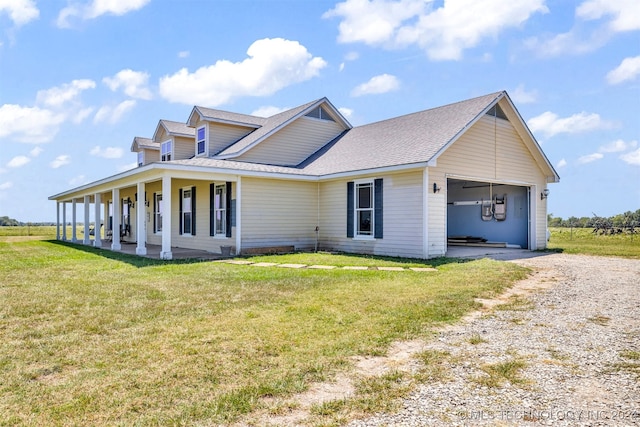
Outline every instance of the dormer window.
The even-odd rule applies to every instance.
[[[202,126],[202,127],[197,128],[196,141],[196,155],[201,155],[205,154],[206,150],[206,126]]]
[[[140,151],[139,153],[138,151],[138,167],[143,166],[144,164],[144,151]]]
[[[161,161],[170,161],[172,157],[172,141],[171,140],[167,141],[166,141],[161,144]]]
[[[335,121],[326,111],[325,109],[319,106],[308,113],[305,115],[308,117],[316,118],[317,119],[331,121]]]

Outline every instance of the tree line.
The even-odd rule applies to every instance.
[[[594,213],[592,217],[579,217],[572,216],[566,219],[559,217],[555,217],[552,213],[548,214],[548,227],[555,227],[593,228],[595,232],[599,232],[613,234],[624,232],[638,232],[640,228],[640,208],[634,212],[630,211],[609,217],[602,217]]]
[[[53,222],[22,222],[7,216],[0,216],[0,226],[25,226],[29,225],[34,226],[44,226],[57,225]]]

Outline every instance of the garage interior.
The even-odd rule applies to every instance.
[[[474,181],[448,178],[447,183],[447,246],[465,246],[519,248],[529,249],[529,188],[524,186]]]

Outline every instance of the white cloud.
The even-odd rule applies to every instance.
[[[522,104],[533,103],[537,101],[538,98],[538,94],[536,90],[526,91],[524,85],[520,84],[514,91],[510,93],[510,95],[514,102],[518,104]]]
[[[190,56],[190,51],[186,50],[185,51],[181,51],[178,53],[178,57],[181,58],[186,58]]]
[[[621,155],[620,154],[620,159],[623,159],[622,160],[630,165],[640,166],[640,148],[639,148],[634,151]]]
[[[496,38],[500,33],[508,28],[520,26],[535,13],[547,13],[548,9],[542,0],[487,0],[480,2],[476,0],[448,0],[440,7],[434,9],[431,2],[420,0],[346,0],[324,14],[325,18],[340,17],[338,41],[342,43],[362,42],[369,45],[397,48],[415,44],[426,50],[428,56],[435,60],[460,60],[464,50],[478,45],[483,39]]]
[[[635,148],[637,145],[637,141],[633,140],[634,141],[626,142],[622,139],[618,139],[600,147],[598,151],[602,153],[609,153],[620,152]]]
[[[567,165],[567,161],[563,158],[556,164],[556,168],[562,168],[566,166]]]
[[[149,75],[148,73],[134,71],[130,69],[123,69],[115,75],[116,76],[103,78],[103,82],[113,91],[115,91],[122,87],[125,94],[131,97],[146,100],[150,100],[153,96],[150,89],[147,87],[148,83]]]
[[[526,122],[533,133],[539,132],[543,134],[548,138],[561,133],[566,133],[570,134],[586,132],[601,129],[608,129],[613,127],[613,123],[603,120],[597,113],[591,113],[581,112],[565,118],[560,118],[557,114],[547,111],[536,117],[530,119]]]
[[[17,156],[13,158],[8,162],[6,166],[10,168],[18,168],[23,166],[29,163],[31,160],[29,157],[21,155],[22,156]]]
[[[120,16],[132,11],[140,9],[150,2],[150,0],[93,0],[87,4],[71,4],[60,11],[57,20],[58,27],[63,28],[67,28],[71,27],[70,18],[79,18],[83,20],[93,19],[106,14]]]
[[[352,90],[351,95],[355,97],[371,94],[381,94],[393,91],[398,89],[400,85],[399,80],[395,76],[387,74],[381,74],[383,75],[374,76],[368,81],[359,85]]]
[[[71,118],[72,122],[76,124],[80,124],[83,121],[94,111],[94,107],[88,107],[80,110],[75,113]]]
[[[262,106],[264,107],[259,107],[259,108],[250,113],[250,115],[261,117],[270,117],[276,114],[286,111],[286,110],[290,109],[289,107],[283,108],[272,106]]]
[[[129,111],[134,108],[136,104],[136,100],[125,100],[119,104],[115,107],[107,106],[102,107],[97,111],[93,121],[95,123],[107,122],[111,124],[114,124],[120,121],[123,116]]]
[[[7,190],[13,187],[13,182],[9,181],[8,182],[0,183],[0,191],[3,190]]]
[[[56,135],[59,125],[65,121],[65,115],[37,107],[28,107],[12,104],[5,104],[0,107],[0,138],[11,136],[19,141],[29,143],[41,143],[50,141]]]
[[[76,100],[82,91],[95,88],[96,86],[94,81],[87,79],[83,79],[79,80],[74,80],[70,83],[67,83],[60,86],[38,91],[36,98],[37,103],[48,107],[57,108],[62,107],[63,105]]]
[[[608,73],[606,77],[608,83],[612,85],[634,80],[640,75],[640,55],[635,57],[629,57],[624,59],[620,64],[620,65]]]
[[[611,18],[607,25],[611,31],[618,32],[640,30],[640,3],[636,0],[586,0],[576,10],[576,16],[586,20],[595,20],[600,19],[606,16]]]
[[[123,149],[118,147],[109,147],[103,148],[99,146],[95,146],[90,152],[91,155],[108,159],[114,159],[121,158],[124,153]]]
[[[348,108],[344,107],[340,107],[339,109],[338,107],[339,112],[347,119],[348,119],[353,116],[353,109]]]
[[[172,75],[162,77],[159,83],[161,96],[170,101],[184,103],[189,105],[200,104],[214,107],[225,103],[236,97],[245,96],[268,96],[287,86],[308,80],[318,75],[320,70],[326,66],[326,62],[320,57],[313,57],[304,46],[297,42],[280,38],[270,39],[256,40],[247,50],[248,58],[240,62],[232,62],[225,60],[218,61],[213,65],[202,67],[191,73],[185,67]]]
[[[592,153],[594,154],[585,155],[578,158],[577,162],[580,164],[585,164],[593,162],[599,160],[603,158],[603,154],[599,153]]]
[[[70,163],[71,159],[69,155],[59,155],[51,162],[50,163],[50,167],[56,169],[61,167]]]
[[[10,19],[14,22],[15,26],[19,27],[39,17],[39,10],[36,6],[34,0],[0,0],[0,14],[4,12],[8,14]]]
[[[79,175],[73,178],[68,181],[69,185],[75,186],[79,186],[88,183],[88,180],[87,180],[85,175]]]
[[[31,157],[35,157],[39,156],[42,152],[43,150],[41,147],[37,146],[38,147],[34,147],[30,152]]]

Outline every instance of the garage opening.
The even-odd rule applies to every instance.
[[[447,246],[483,246],[517,248],[529,249],[529,187],[523,186],[455,179],[447,179]]]

